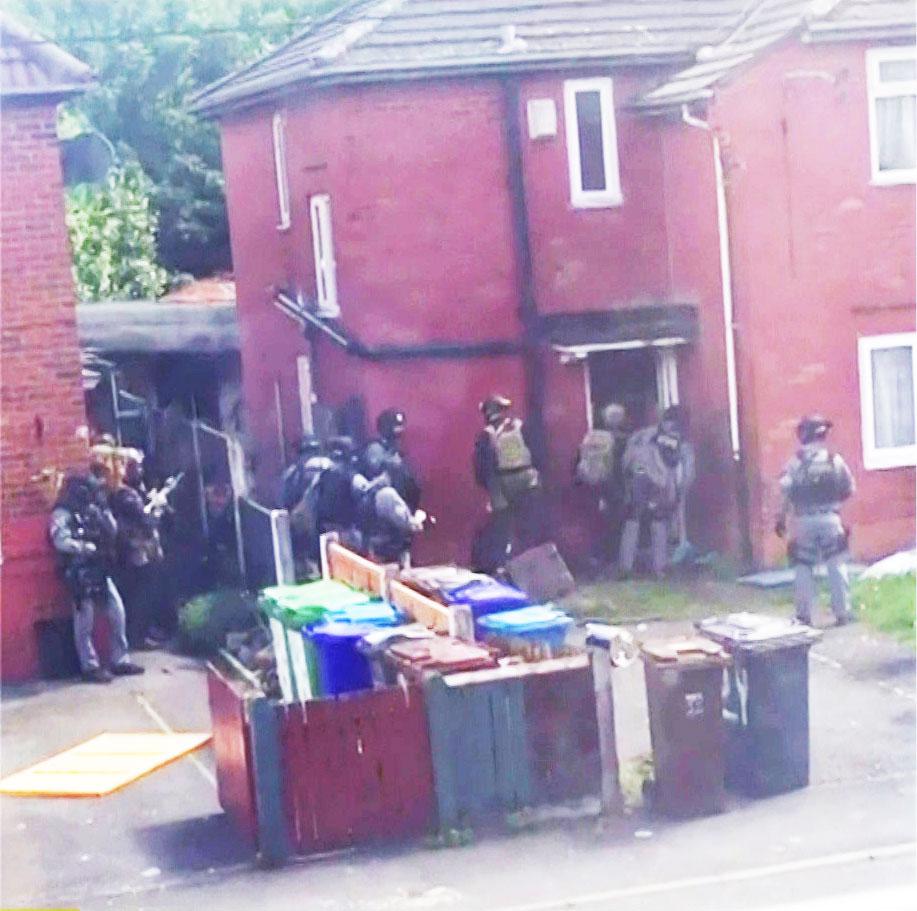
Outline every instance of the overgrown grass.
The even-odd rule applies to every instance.
[[[674,578],[666,581],[644,580],[610,581],[606,580],[580,585],[576,591],[563,600],[563,607],[575,616],[622,622],[652,620],[698,620],[712,615],[742,611],[757,611],[781,614],[791,613],[791,595],[788,590],[773,591],[756,589],[725,581],[712,573],[690,578]]]
[[[853,587],[853,601],[861,617],[877,630],[890,634],[899,640],[915,644],[915,612],[917,612],[917,575],[911,574],[887,577],[875,580],[858,580]]]

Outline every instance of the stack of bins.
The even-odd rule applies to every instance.
[[[807,786],[809,779],[808,652],[820,634],[811,628],[787,619],[741,613],[721,618],[712,618],[698,624],[698,629],[708,638],[722,645],[734,660],[729,672],[724,721],[726,732],[726,782],[728,787],[756,796],[776,794]]]
[[[302,630],[323,621],[329,612],[364,603],[369,596],[338,582],[326,579],[300,585],[274,586],[261,591],[260,606],[269,621],[277,663],[279,683],[284,702],[303,701],[323,695],[315,651],[311,642],[303,637]]]
[[[477,623],[478,637],[512,655],[517,655],[533,660],[552,658],[562,652],[568,632],[574,622],[570,616],[551,605],[535,605],[514,610],[492,613],[480,618]]]
[[[722,648],[708,639],[696,638],[644,642],[641,647],[644,666],[654,766],[654,805],[662,814],[683,817],[721,812],[725,807],[722,708],[723,670],[730,660]]]
[[[509,611],[531,606],[531,601],[525,593],[515,587],[485,576],[457,586],[448,588],[443,591],[444,598],[447,604],[464,604],[470,609],[476,625],[479,618],[495,613]]]
[[[360,647],[364,637],[381,627],[398,626],[404,620],[395,608],[379,600],[348,606],[326,612],[323,622],[303,630],[302,637],[314,647],[317,660],[319,679],[323,695],[332,696],[373,688],[372,666],[368,657]]]

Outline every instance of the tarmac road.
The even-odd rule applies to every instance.
[[[613,820],[587,819],[541,826],[536,832],[485,837],[465,848],[433,850],[417,845],[370,852],[348,852],[271,871],[256,869],[218,809],[209,750],[170,766],[100,801],[2,798],[2,907],[99,909],[271,911],[307,906],[311,911],[395,911],[419,909],[542,911],[613,908],[617,911],[707,911],[780,908],[873,911],[917,906],[915,827],[915,707],[914,652],[855,626],[826,633],[811,662],[812,787],[759,802],[736,799],[726,814],[687,822],[663,822],[638,813]],[[193,662],[176,656],[154,655],[144,678],[118,681],[106,688],[57,684],[4,692],[2,741],[4,774],[105,730],[208,729],[203,671]],[[623,759],[644,752],[648,743],[641,671],[634,665],[615,679],[619,746]]]

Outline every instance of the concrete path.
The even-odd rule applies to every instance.
[[[739,799],[721,816],[687,822],[666,822],[645,817],[641,810],[617,820],[581,820],[514,835],[487,837],[468,847],[443,851],[407,845],[385,851],[349,852],[268,872],[256,869],[221,814],[215,796],[209,750],[184,759],[107,798],[96,800],[2,799],[2,907],[75,907],[81,909],[201,909],[280,911],[300,906],[331,911],[387,911],[421,909],[528,911],[611,908],[621,911],[705,911],[791,907],[847,909],[890,909],[915,906],[915,683],[913,651],[856,626],[827,631],[812,656],[812,787],[759,802]],[[100,688],[71,684],[44,685],[3,694],[3,773],[15,770],[103,730],[207,729],[208,720],[203,672],[194,662],[174,656],[152,655],[146,676]],[[641,667],[635,664],[615,677],[619,744],[623,760],[649,749]],[[687,627],[666,623],[658,631],[673,632]]]

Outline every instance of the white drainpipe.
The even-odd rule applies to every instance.
[[[723,311],[730,435],[733,458],[737,463],[741,456],[739,428],[739,414],[735,346],[734,310],[727,206],[721,150],[718,136],[708,123],[689,114],[687,105],[682,105],[682,120],[685,124],[708,132],[712,141],[713,160],[715,177]]]

